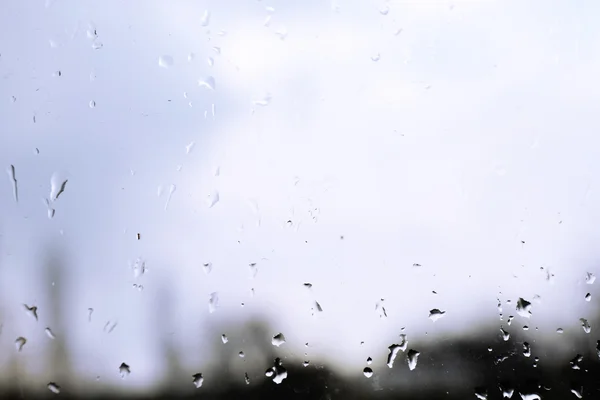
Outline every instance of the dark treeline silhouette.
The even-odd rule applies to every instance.
[[[407,350],[399,352],[392,369],[384,363],[388,350],[384,348],[375,358],[380,361],[371,365],[375,374],[369,379],[359,371],[349,378],[322,362],[302,366],[302,360],[281,355],[271,343],[272,332],[267,322],[258,318],[247,321],[231,321],[223,326],[207,326],[213,358],[209,369],[204,371],[206,383],[197,389],[192,382],[194,372],[182,364],[180,354],[169,330],[169,315],[173,314],[175,305],[167,288],[162,287],[156,299],[154,330],[159,340],[166,373],[154,393],[145,395],[123,394],[108,385],[97,391],[86,390],[86,382],[76,382],[79,378],[71,365],[72,361],[65,338],[56,338],[49,354],[52,375],[62,387],[58,395],[43,387],[24,387],[18,380],[24,373],[17,357],[11,357],[8,365],[3,365],[3,371],[11,378],[9,387],[0,387],[0,399],[72,398],[109,399],[119,398],[142,399],[312,399],[318,400],[339,399],[450,399],[522,399],[521,395],[539,395],[541,399],[600,398],[600,365],[596,342],[591,334],[582,334],[563,338],[572,342],[573,353],[571,361],[556,356],[551,348],[538,347],[531,335],[518,328],[512,329],[510,339],[504,340],[498,327],[480,328],[477,333],[426,344],[413,337]],[[53,326],[63,331],[64,285],[64,260],[58,252],[52,251],[47,257],[42,276],[53,284],[49,294],[50,312]],[[278,355],[288,375],[279,385],[264,373],[275,365]],[[417,367],[411,372],[408,368],[405,355],[410,347],[420,351]],[[250,349],[248,357],[241,359],[238,353],[242,349]],[[221,334],[228,332],[228,341],[236,345],[224,345]],[[243,365],[248,367],[250,384],[246,384]],[[537,398],[524,396],[528,400]]]

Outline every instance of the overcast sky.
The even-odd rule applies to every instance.
[[[0,186],[0,310],[4,328],[0,340],[0,363],[8,361],[18,335],[29,339],[20,355],[33,375],[49,376],[35,359],[51,345],[44,333],[50,283],[42,271],[44,252],[53,247],[65,254],[65,333],[80,374],[118,382],[118,365],[125,360],[133,369],[127,387],[145,387],[163,371],[154,329],[160,292],[173,296],[173,314],[163,320],[183,351],[191,346],[201,352],[211,326],[260,315],[272,322],[273,334],[282,331],[288,340],[280,354],[304,359],[304,342],[312,343],[308,354],[344,366],[349,374],[359,373],[369,352],[389,346],[405,326],[408,337],[435,340],[461,335],[483,326],[506,324],[498,319],[497,298],[502,301],[507,319],[520,296],[533,303],[530,321],[518,316],[510,329],[521,329],[524,324],[540,327],[537,340],[554,340],[556,327],[584,336],[579,319],[595,316],[595,285],[585,284],[586,272],[597,271],[600,214],[597,105],[600,99],[598,2],[436,1],[277,1],[85,2],[50,0],[30,2],[8,1],[0,3],[0,162],[9,173],[14,165],[18,201],[10,172]],[[187,367],[200,370],[208,361],[186,353]],[[39,306],[39,322],[25,313],[22,303]],[[145,261],[147,272],[137,278],[132,267],[138,258]],[[432,307],[448,312],[434,324],[427,316]],[[209,313],[210,293],[218,293],[219,307]],[[67,180],[63,191],[56,199],[50,188]],[[109,335],[103,328],[108,320],[119,323]],[[378,302],[384,306],[388,317],[381,319]],[[324,311],[312,315],[317,300]],[[95,309],[90,323],[87,308]]]

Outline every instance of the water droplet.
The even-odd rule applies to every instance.
[[[176,186],[175,184],[171,184],[169,188],[169,191],[166,202],[165,203],[165,208],[164,206],[165,212],[167,209],[173,194],[176,190]]]
[[[389,353],[387,359],[387,367],[392,368],[396,357],[400,350],[404,351],[405,347],[406,349],[406,344],[403,349],[401,345],[396,344],[392,344],[392,345],[388,347]]]
[[[212,263],[204,263],[203,266],[204,273],[208,275],[212,270]]]
[[[195,53],[191,52],[191,54],[190,52],[187,58],[188,62],[192,62],[195,58],[196,57]]]
[[[314,301],[314,305],[312,309],[313,310],[319,313],[324,311],[322,307],[318,301]],[[314,315],[314,312],[313,313]]]
[[[509,316],[507,320],[507,324],[510,326],[512,322],[512,321],[514,318],[514,316],[510,315],[512,316]]]
[[[269,105],[271,101],[272,97],[272,95],[268,93],[266,95],[259,99],[253,101],[253,103],[254,105],[264,107]]]
[[[589,293],[588,292],[585,296],[585,301],[590,302],[591,300],[591,294]]]
[[[195,142],[193,141],[189,143],[186,147],[186,154],[189,154],[191,152],[195,145]]]
[[[307,360],[303,362],[303,367],[308,367],[310,363],[311,362]]]
[[[21,351],[24,346],[27,342],[27,339],[23,337],[19,337],[15,340],[15,344],[17,351]]]
[[[580,365],[579,365],[583,360],[583,355],[579,354],[577,354],[570,362],[571,368],[574,370],[578,370],[580,369]]]
[[[580,319],[581,325],[585,333],[590,333],[591,331],[591,327],[587,319],[581,318]]]
[[[92,48],[95,50],[99,50],[103,48],[103,43],[98,41],[94,41],[92,44]]]
[[[363,373],[365,377],[370,378],[373,376],[373,371],[370,367],[366,367],[363,369]]]
[[[310,283],[305,283],[302,285],[308,289],[311,289],[313,285]]]
[[[131,286],[135,289],[136,289],[141,292],[142,291],[144,290],[144,286],[140,284],[134,284]]]
[[[208,65],[211,67],[215,66],[214,65],[214,58],[212,57],[208,57],[207,60]]]
[[[247,373],[245,373],[244,380],[245,378],[245,382],[248,386],[250,383],[250,379]]]
[[[268,377],[271,377],[273,381],[277,384],[281,384],[283,380],[287,378],[287,371],[282,365],[280,358],[276,358],[274,362],[274,366],[267,370],[264,374]]]
[[[218,203],[220,199],[219,196],[219,192],[215,190],[210,194],[207,197],[206,203],[207,203],[208,208],[212,208],[214,205]]]
[[[530,344],[528,342],[524,342],[523,345],[523,355],[526,357],[530,357],[531,353],[531,351]]]
[[[378,53],[376,54],[372,56],[371,55],[371,60],[375,62],[379,61],[380,59],[380,54]]]
[[[217,54],[221,54],[221,49],[220,47],[216,47],[216,46],[211,49]]]
[[[146,270],[147,272],[146,264],[145,260],[141,259],[142,258],[137,258],[133,264],[132,267],[134,278],[138,278],[145,274]]]
[[[520,397],[521,395],[522,400],[541,400],[541,397],[537,393],[533,393],[529,394],[519,393]]]
[[[226,335],[224,334],[222,334],[221,337],[222,342],[225,344],[228,342],[228,339]]]
[[[244,352],[242,351],[241,350],[238,354],[238,355],[240,358],[244,358],[245,356]]]
[[[504,341],[508,341],[510,338],[510,334],[501,327],[500,329],[502,336],[502,337]]]
[[[408,343],[407,337],[406,334],[399,334],[401,341],[399,345],[400,350],[405,351],[406,351]]]
[[[563,328],[559,328],[555,331],[559,334],[562,334],[564,332]]]
[[[434,322],[445,316],[446,312],[438,309],[431,309],[429,313],[429,319],[430,319]]]
[[[68,179],[66,179],[63,173],[54,172],[51,178],[51,182],[50,201],[56,201],[59,197],[65,190]]]
[[[600,340],[597,341],[596,350],[598,358],[600,358]]]
[[[521,316],[525,318],[530,318],[531,314],[531,303],[527,301],[522,298],[519,298],[517,302],[516,309],[517,313]]]
[[[506,386],[501,385],[500,388],[503,398],[508,398],[508,399],[512,398],[512,397],[514,393],[514,388],[513,388]]]
[[[573,393],[576,397],[580,399],[583,398],[583,387],[579,386],[581,387],[572,387],[571,389],[571,393]]]
[[[51,339],[55,339],[56,338],[55,335],[49,327],[48,326],[45,330],[46,335]]]
[[[210,294],[208,309],[209,307],[209,313],[214,313],[218,307],[219,299],[217,291]]]
[[[202,373],[197,373],[193,375],[192,374],[193,382],[193,383],[196,388],[200,388],[202,386],[203,382],[203,377]]]
[[[410,370],[414,370],[416,368],[417,364],[418,358],[420,354],[417,350],[410,349],[407,354],[407,362]]]
[[[272,345],[278,347],[282,345],[287,341],[282,333],[279,333],[272,337]]]
[[[14,96],[11,96],[11,102],[14,103],[18,100],[17,99],[16,96],[12,95]]]
[[[276,32],[274,33],[280,38],[278,39],[282,40],[282,41],[286,39],[288,34],[287,29],[284,27],[282,28]]]
[[[119,372],[122,379],[124,379],[131,373],[130,366],[123,362],[119,367]]]
[[[476,388],[474,393],[477,399],[482,400],[487,400],[488,396],[487,391],[483,388]]]
[[[14,165],[10,165],[7,169],[7,173],[12,187],[13,195],[15,202],[18,202],[18,197],[17,182]]]
[[[201,26],[205,27],[209,25],[210,24],[210,20],[211,14],[209,10],[205,10],[202,16],[201,21]]]
[[[206,78],[202,79],[199,80],[198,83],[199,86],[204,87],[210,90],[216,90],[216,85],[215,78],[211,76],[207,76]]]
[[[61,389],[59,385],[53,382],[51,382],[47,384],[47,388],[52,392],[56,394],[59,394]]]
[[[595,274],[590,272],[587,272],[586,275],[586,280],[585,278],[586,284],[593,284],[595,282],[596,278]]]
[[[368,357],[366,362],[367,362],[368,365],[371,365],[372,363],[372,358],[370,357]]]
[[[380,318],[387,318],[387,313],[385,309],[385,307],[383,307],[384,299],[379,299],[381,300],[377,302],[375,308],[378,313]]]
[[[91,322],[93,311],[94,313],[94,309],[92,308],[88,308],[88,322]]]
[[[167,55],[163,55],[158,58],[158,63],[159,67],[164,68],[169,68],[174,65],[174,60],[172,56]]]

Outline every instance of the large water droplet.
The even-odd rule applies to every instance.
[[[417,364],[418,358],[420,354],[417,350],[410,349],[407,354],[407,362],[410,370],[414,370],[416,368]]]
[[[164,68],[170,68],[174,63],[174,58],[168,55],[163,55],[158,58],[158,63],[159,67]]]
[[[281,384],[283,380],[287,378],[287,371],[282,365],[280,358],[276,358],[274,362],[274,366],[266,371],[265,374],[268,377],[272,378],[273,382],[277,384]]]
[[[591,327],[588,321],[584,318],[580,318],[581,325],[585,333],[590,333],[591,331]]]
[[[363,369],[363,373],[365,377],[370,378],[373,376],[373,372],[372,368],[368,367],[366,367]]]
[[[205,10],[201,18],[201,26],[205,27],[209,25],[210,24],[210,20],[211,14],[209,10]]]
[[[199,86],[204,87],[210,90],[216,90],[216,85],[215,78],[211,76],[209,76],[207,77],[199,80],[198,83]]]
[[[37,306],[28,306],[27,304],[23,304],[23,306],[27,314],[34,318],[37,322],[38,321],[38,317],[37,310],[38,310]]]
[[[435,322],[441,318],[444,317],[446,312],[438,309],[431,309],[429,313],[429,319],[430,319],[434,322]]]
[[[404,351],[400,345],[396,344],[392,344],[392,345],[388,347],[389,353],[387,359],[387,367],[392,368],[396,357],[400,350]]]
[[[285,343],[286,341],[284,335],[281,333],[279,333],[272,337],[272,345],[278,347]]]
[[[23,337],[19,337],[15,340],[15,344],[17,351],[21,351],[24,346],[27,342],[27,339]]]
[[[55,339],[56,337],[55,335],[49,327],[48,326],[45,330],[46,335],[51,339]]]
[[[218,307],[219,299],[217,291],[210,294],[208,309],[209,307],[209,313],[214,313]]]
[[[54,382],[51,382],[47,384],[47,388],[52,392],[56,394],[59,394],[61,389],[59,385]]]
[[[530,318],[531,314],[531,303],[526,300],[522,299],[524,298],[519,298],[517,302],[516,309],[517,313],[521,316],[526,318]]]
[[[13,195],[15,202],[18,202],[18,197],[17,182],[14,165],[10,165],[7,169],[7,173],[12,187]]]
[[[127,364],[123,362],[119,367],[119,372],[122,379],[124,379],[131,373],[130,366]]]
[[[196,388],[200,388],[202,385],[204,380],[203,377],[202,373],[197,373],[192,376],[193,378],[193,383]]]

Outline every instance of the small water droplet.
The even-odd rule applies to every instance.
[[[311,362],[307,360],[303,362],[303,367],[308,367],[310,363]]]
[[[375,62],[379,61],[380,59],[380,54],[378,53],[376,54],[372,56],[371,55],[371,60]]]
[[[174,65],[174,60],[172,56],[166,55],[159,56],[158,63],[159,67],[167,69]]]
[[[13,195],[15,202],[18,202],[18,196],[17,181],[16,176],[15,169],[14,165],[10,165],[7,169],[7,173],[12,187]]]
[[[488,395],[486,390],[483,388],[476,388],[474,393],[477,399],[482,400],[486,400],[488,399]]]
[[[414,370],[416,368],[417,364],[418,358],[420,354],[417,350],[410,349],[407,354],[407,362],[410,370]]]
[[[15,341],[16,350],[20,352],[24,346],[27,342],[27,339],[23,337],[18,337]]]
[[[282,345],[287,341],[282,333],[278,333],[272,337],[272,345],[278,347]]]
[[[507,324],[510,326],[512,322],[512,321],[514,318],[514,316],[510,315],[512,316],[509,316],[507,320]]]
[[[281,384],[283,380],[287,378],[287,371],[282,365],[280,358],[276,358],[274,362],[274,366],[267,370],[264,374],[268,377],[271,377],[273,381],[277,384]]]
[[[272,97],[272,95],[268,93],[266,95],[259,99],[254,100],[253,103],[254,105],[264,107],[269,105],[271,101]]]
[[[247,373],[245,373],[244,380],[245,378],[245,382],[248,386],[250,383],[250,379]]]
[[[228,339],[226,335],[224,334],[221,335],[221,339],[224,345],[225,344],[228,342]]]
[[[519,393],[520,397],[521,395],[522,400],[541,400],[541,396],[536,393],[529,393],[531,394],[523,393]]]
[[[56,338],[55,335],[49,327],[48,326],[45,330],[46,335],[51,339],[55,339]]]
[[[176,186],[175,184],[171,184],[169,188],[169,192],[166,200],[164,209],[165,211],[167,210],[171,199],[173,194],[176,190]]]
[[[221,48],[216,46],[211,49],[217,54],[221,54]]]
[[[244,352],[242,351],[241,350],[238,354],[238,355],[240,358],[244,358],[245,356]]]
[[[94,313],[94,309],[92,308],[88,308],[88,322],[91,322],[93,311]]]
[[[192,374],[193,382],[193,383],[196,388],[200,388],[202,385],[204,380],[203,377],[202,373],[197,373],[193,375]]]
[[[207,77],[198,81],[198,85],[202,87],[204,87],[210,90],[216,90],[216,83],[215,78],[211,76],[207,76]]]
[[[585,301],[590,302],[591,300],[591,294],[589,293],[588,292],[585,296]]]
[[[366,361],[368,365],[371,365],[372,363],[372,358],[370,357],[368,357]]]
[[[500,329],[502,336],[502,337],[504,341],[508,341],[510,338],[510,334],[501,327]]]
[[[68,179],[64,175],[64,173],[55,172],[51,177],[51,182],[50,201],[56,201],[62,193],[64,193]]]
[[[132,267],[134,278],[139,278],[143,275],[144,275],[147,270],[146,263],[142,258],[137,258],[133,264]]]
[[[208,65],[211,67],[215,66],[214,65],[214,58],[212,57],[208,57],[207,60]]]
[[[191,52],[191,54],[190,52],[187,58],[188,62],[192,62],[195,58],[196,57],[195,53]]]
[[[380,14],[385,16],[386,14],[387,16],[390,10],[388,6],[386,5],[381,9],[379,10]]]
[[[210,294],[210,295],[208,307],[209,309],[209,313],[214,313],[218,307],[219,299],[217,291]]]
[[[524,342],[523,345],[523,355],[526,357],[530,357],[531,353],[531,351],[530,344],[528,342]]]
[[[205,10],[201,18],[201,26],[204,27],[208,26],[210,24],[210,20],[211,14],[209,10]]]
[[[366,378],[371,378],[373,375],[373,371],[370,367],[366,367],[363,369],[363,373]]]
[[[207,197],[206,203],[207,203],[208,208],[211,208],[218,203],[220,199],[219,194],[219,192],[215,190],[210,194]]]
[[[438,309],[431,309],[429,313],[429,319],[430,319],[434,322],[435,322],[445,316],[446,312]]]
[[[385,300],[383,299],[379,299],[381,300],[377,302],[375,308],[378,313],[380,318],[387,318],[387,313],[383,304]]]
[[[123,362],[119,367],[119,372],[122,379],[124,379],[131,373],[130,366]]]
[[[585,333],[590,333],[591,331],[591,327],[587,319],[581,318],[580,319],[581,325]]]
[[[103,48],[103,43],[98,41],[94,41],[92,44],[92,48],[95,50],[99,50]]]
[[[514,393],[514,389],[510,387],[506,386],[500,385],[500,389],[502,393],[503,398],[508,398],[508,399],[512,398],[512,397]]]
[[[559,328],[555,331],[559,334],[562,334],[564,332],[563,328]]]
[[[531,304],[529,301],[522,299],[524,298],[519,298],[517,302],[516,309],[517,313],[521,316],[525,318],[530,318],[531,314]]]
[[[47,384],[47,388],[52,392],[56,394],[59,394],[61,389],[59,385],[54,382],[50,382]]]
[[[578,399],[582,399],[583,397],[583,387],[581,386],[577,387],[573,386],[572,388],[571,386],[571,393],[573,393]]]
[[[575,370],[579,370],[580,369],[580,365],[579,365],[583,360],[583,355],[579,354],[577,354],[570,362],[571,368]]]
[[[596,278],[595,274],[590,272],[587,272],[586,275],[586,280],[585,278],[586,284],[593,284],[595,282]]]
[[[189,143],[186,147],[186,154],[189,154],[191,152],[195,145],[195,142],[193,141]]]
[[[204,273],[208,275],[212,270],[212,263],[204,263],[203,266]]]

